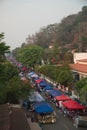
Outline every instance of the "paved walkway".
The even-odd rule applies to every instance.
[[[42,128],[37,124],[39,123],[33,122],[32,123],[30,118],[27,118],[29,125],[31,130],[42,130]]]

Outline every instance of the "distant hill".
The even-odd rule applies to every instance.
[[[72,15],[68,16],[61,21],[61,23],[59,23],[51,24],[46,27],[41,28],[39,32],[38,32],[34,35],[30,36],[30,34],[26,40],[27,44],[36,44],[41,46],[45,48],[48,48],[50,44],[51,45],[55,45],[59,47],[62,51],[70,51],[74,49],[77,51],[82,52],[87,51],[87,6],[85,6],[81,9],[83,10],[77,14]]]

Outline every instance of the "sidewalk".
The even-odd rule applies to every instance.
[[[27,118],[29,125],[31,130],[42,130],[42,129],[39,125],[39,124],[35,122],[31,122],[31,119],[29,118]]]

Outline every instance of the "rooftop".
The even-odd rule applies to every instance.
[[[11,107],[10,108],[8,104],[3,104],[5,105],[0,105],[0,130],[30,130],[30,127],[26,117],[25,118],[25,113],[23,109],[21,108]],[[9,114],[10,110],[12,110],[12,111],[11,115],[10,112]]]
[[[70,67],[74,70],[85,73],[87,73],[87,65],[83,64],[79,64],[77,63],[75,64],[70,64]]]
[[[10,122],[9,113],[8,105],[6,104],[2,105],[0,105],[0,130],[9,130],[10,126]]]
[[[80,59],[82,60],[78,60],[76,61],[83,62],[87,62],[87,59]]]

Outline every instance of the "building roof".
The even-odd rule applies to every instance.
[[[76,61],[83,62],[87,62],[87,59],[80,59],[82,60],[78,60]]]
[[[87,73],[87,65],[85,64],[81,64],[75,63],[77,64],[70,64],[70,67],[74,70],[85,73]]]
[[[11,113],[10,118],[11,130],[30,130],[29,123],[27,122],[27,118],[25,116],[25,112],[22,110],[24,109],[18,108],[13,107],[12,110],[12,115]]]
[[[25,114],[24,110],[21,108],[10,107],[9,104],[2,104],[4,105],[0,105],[0,130],[30,130],[30,127],[26,117]],[[12,113],[9,112],[12,111]]]
[[[0,130],[9,130],[10,126],[10,122],[9,113],[8,105],[6,104],[2,105],[0,105]]]

